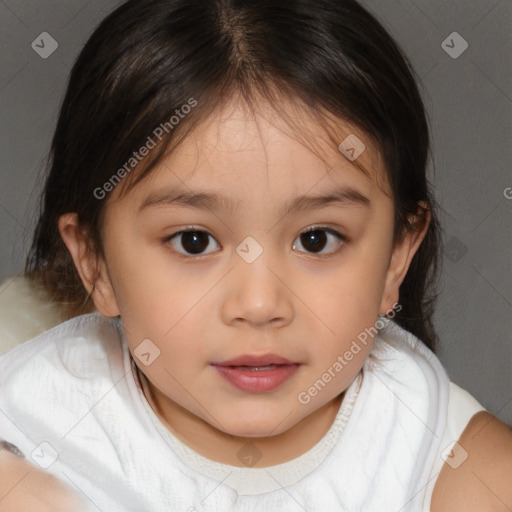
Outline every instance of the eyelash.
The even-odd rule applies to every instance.
[[[297,239],[300,240],[301,236],[313,232],[324,232],[337,238],[338,238],[340,245],[344,245],[348,242],[347,238],[336,230],[323,226],[313,226],[301,232]],[[199,229],[191,228],[179,231],[163,239],[162,242],[164,245],[171,244],[173,240],[186,233],[198,233],[205,234],[213,239],[215,238],[206,231]],[[216,251],[195,254],[191,253],[183,253],[175,249],[175,252],[181,257],[189,259],[204,256]],[[317,252],[299,251],[322,258],[329,257],[338,252],[339,248],[326,254]],[[292,246],[294,248],[298,245],[294,242]],[[302,241],[300,241],[301,245]],[[326,244],[328,244],[327,240]]]

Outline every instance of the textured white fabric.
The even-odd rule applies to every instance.
[[[349,388],[333,424],[322,440],[306,454],[286,463],[268,468],[239,468],[210,461],[186,447],[167,430],[150,409],[135,374],[120,322],[92,314],[71,320],[14,349],[0,358],[0,437],[18,446],[25,455],[68,483],[72,482],[84,494],[87,510],[149,512],[170,511],[263,511],[268,512],[323,511],[386,512],[429,511],[431,487],[428,483],[437,464],[447,423],[448,400],[452,401],[449,380],[437,357],[415,338],[390,321],[378,336],[361,372]],[[457,416],[447,437],[461,431],[478,403],[474,402]]]

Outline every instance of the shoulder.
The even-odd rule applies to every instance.
[[[11,399],[19,403],[21,394],[24,393],[27,398],[32,398],[54,386],[58,388],[72,381],[81,382],[100,376],[113,365],[116,360],[122,365],[122,345],[115,321],[94,313],[71,319],[16,347],[0,357],[0,385],[2,392],[0,403],[4,404]]]
[[[432,496],[431,507],[431,512],[443,512],[447,510],[454,512],[470,510],[474,512],[501,511],[505,512],[512,509],[512,488],[510,484],[510,476],[512,472],[512,429],[485,410],[473,415],[456,444],[462,461],[459,465],[445,462],[437,479]]]

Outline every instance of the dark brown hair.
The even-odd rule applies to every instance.
[[[48,173],[32,248],[26,263],[26,275],[43,284],[55,300],[68,305],[72,315],[90,310],[92,305],[58,231],[57,218],[67,212],[77,212],[81,225],[87,229],[97,250],[101,253],[101,221],[106,201],[97,197],[106,184],[121,169],[161,126],[168,127],[158,144],[129,177],[129,187],[148,174],[197,124],[235,95],[242,95],[248,104],[257,97],[266,97],[279,113],[279,98],[291,98],[319,119],[325,114],[358,127],[379,147],[395,203],[395,237],[412,227],[407,216],[417,214],[420,201],[431,211],[431,225],[400,289],[400,309],[394,320],[435,351],[436,337],[432,322],[434,281],[438,267],[439,227],[426,173],[429,154],[429,133],[425,110],[411,65],[391,37],[372,15],[353,0],[131,0],[121,5],[99,25],[81,52],[71,72],[48,159]],[[168,120],[192,100],[196,106],[175,126]]]

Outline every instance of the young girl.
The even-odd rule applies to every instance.
[[[409,64],[381,25],[353,0],[246,0],[131,0],[120,6],[94,32],[74,65],[53,141],[51,164],[27,273],[69,309],[70,320],[0,357],[1,510],[202,511],[498,511],[511,509],[512,433],[467,393],[452,383],[434,353],[436,342],[432,321],[432,289],[438,252],[439,226],[426,174],[429,138],[424,108]]]

